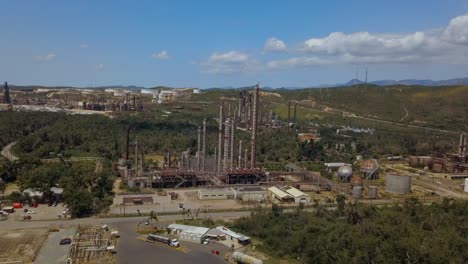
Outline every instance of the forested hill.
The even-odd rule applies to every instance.
[[[387,86],[383,87],[369,84],[351,86],[349,87],[323,88],[325,89],[316,88],[296,90],[276,90],[275,92],[281,95],[284,99],[302,101],[321,106],[353,113],[360,116],[369,117],[404,123],[447,129],[458,130],[468,130],[468,124],[467,120],[468,112],[468,86],[424,87],[426,86]]]

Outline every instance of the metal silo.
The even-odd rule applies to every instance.
[[[352,167],[347,165],[346,165],[339,167],[339,168],[337,172],[338,180],[342,182],[349,182],[353,173]]]
[[[388,192],[400,194],[405,194],[410,193],[411,189],[411,176],[406,175],[394,174],[387,174],[385,179],[386,185],[386,191]]]
[[[376,186],[369,186],[368,189],[368,194],[370,199],[374,199],[378,198],[378,187]]]
[[[362,198],[363,187],[361,186],[353,186],[352,193],[352,197],[358,199]]]

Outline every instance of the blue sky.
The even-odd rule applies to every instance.
[[[0,78],[13,84],[90,86],[113,85],[134,85],[151,87],[156,85],[209,87],[242,86],[261,82],[264,86],[283,87],[343,83],[355,77],[357,72],[362,80],[365,68],[369,68],[369,80],[419,78],[443,79],[468,76],[468,2],[452,0],[376,1],[225,1],[110,1],[0,1]]]

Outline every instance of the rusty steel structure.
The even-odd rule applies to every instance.
[[[252,125],[251,136],[251,151],[250,168],[253,169],[256,167],[256,151],[257,145],[258,121],[259,100],[260,93],[260,89],[259,84],[257,84],[255,90],[254,94],[253,111]]]

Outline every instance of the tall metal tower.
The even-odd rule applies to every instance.
[[[5,104],[11,104],[10,91],[8,85],[7,81],[6,83],[5,81],[4,88],[4,100],[3,100]]]
[[[252,131],[251,144],[252,144],[251,149],[251,162],[250,167],[255,169],[256,165],[256,144],[257,140],[258,120],[258,116],[259,96],[259,90],[260,92],[259,84],[257,84],[256,87],[254,95],[253,109],[252,128],[251,133]]]

